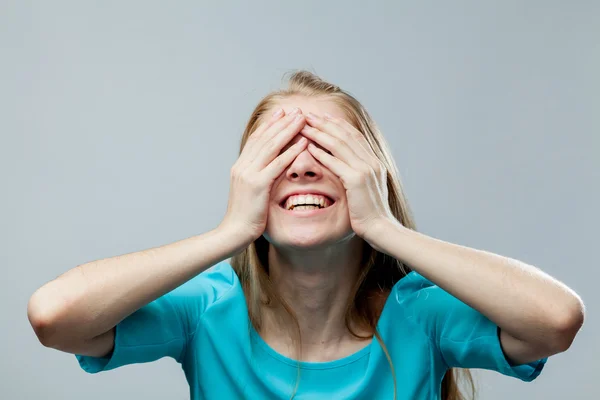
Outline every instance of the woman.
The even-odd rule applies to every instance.
[[[289,89],[267,95],[253,112],[242,139],[239,159],[232,168],[228,209],[222,223],[210,232],[157,248],[79,265],[36,291],[28,304],[28,316],[41,344],[77,355],[80,367],[91,373],[169,356],[181,363],[189,382],[192,399],[461,399],[454,368],[485,368],[529,382],[538,376],[549,356],[568,349],[584,320],[584,307],[579,297],[563,284],[524,262],[438,240],[417,232],[390,152],[371,118],[355,97],[303,70],[290,76]]]

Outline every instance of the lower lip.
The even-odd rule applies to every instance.
[[[319,215],[324,213],[331,209],[331,208],[335,206],[336,203],[334,203],[328,207],[310,210],[297,210],[299,211],[288,210],[280,206],[279,207],[280,210],[287,214],[298,217],[309,217]]]

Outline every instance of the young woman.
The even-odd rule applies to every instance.
[[[348,93],[303,70],[291,76],[288,89],[267,95],[253,111],[242,139],[239,159],[232,168],[228,208],[222,223],[212,231],[160,247],[80,265],[38,289],[29,300],[28,316],[41,344],[76,355],[81,368],[91,373],[169,356],[180,362],[190,385],[191,399],[461,399],[455,372],[470,368],[490,369],[528,382],[538,377],[549,356],[568,349],[584,320],[584,305],[571,289],[534,267],[517,260],[439,240],[417,232],[395,165],[384,139],[364,107]]]

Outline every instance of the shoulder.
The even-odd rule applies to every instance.
[[[505,375],[519,378],[525,381],[532,381],[540,372],[546,359],[542,359],[525,365],[515,366],[510,364],[504,353],[500,342],[498,326],[483,314],[419,274],[412,272],[395,284],[388,300],[387,321],[394,332],[405,325],[404,322],[410,322],[428,337],[442,360],[445,367],[472,368],[479,368],[498,371]]]
[[[390,294],[393,302],[407,309],[453,308],[460,302],[459,300],[423,276],[414,271],[412,271],[395,284]]]
[[[204,311],[229,293],[235,288],[240,286],[239,280],[237,275],[228,261],[222,261],[212,266],[189,280],[167,294],[169,300],[175,305],[192,302],[201,307],[200,313]]]
[[[458,299],[429,280],[416,272],[412,271],[396,283],[390,293],[384,310],[389,317],[396,321],[405,320],[411,320],[419,325],[429,335],[433,332],[440,332],[450,317],[455,314],[460,314],[467,320],[477,316],[476,312]]]
[[[422,295],[426,295],[427,297],[432,293],[436,293],[439,288],[435,284],[413,270],[397,282],[392,289],[390,295],[395,303],[406,305],[413,302]]]

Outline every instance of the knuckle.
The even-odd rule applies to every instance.
[[[366,185],[371,179],[371,174],[367,172],[362,174],[361,174],[360,178],[360,182],[362,185]]]
[[[358,187],[363,185],[364,184],[364,180],[362,178],[360,174],[354,174],[347,178],[347,180],[348,184],[352,187]]]
[[[259,129],[257,129],[257,130],[251,133],[248,137],[247,142],[255,142],[261,134],[261,130]]]
[[[246,177],[246,182],[253,191],[256,190],[260,189],[263,185],[262,186],[262,182],[260,179],[257,175],[252,176]]]
[[[261,132],[263,132],[267,130],[279,121],[278,119],[266,119],[261,122],[262,123],[258,126],[257,130]]]
[[[273,161],[273,165],[274,169],[278,170],[282,168],[283,168],[284,164],[285,161],[283,157],[278,157]]]
[[[269,165],[271,165],[274,167],[278,167],[283,162],[283,158],[287,155],[284,153],[276,157],[271,161]]]
[[[360,140],[363,138],[364,138],[364,136],[361,132],[356,129],[352,128],[353,129],[349,129],[349,132],[351,132],[351,134],[355,139]]]
[[[360,168],[359,172],[359,176],[362,181],[366,181],[371,175],[372,174],[372,170],[368,167],[364,166],[365,167]]]
[[[279,121],[276,119],[270,119],[265,121],[264,121],[261,126],[261,129],[264,131],[268,129],[276,123]]]
[[[332,120],[326,120],[323,122],[323,126],[328,128],[332,128],[336,126],[337,124]]]
[[[248,137],[248,138],[244,144],[242,150],[254,147],[257,142],[259,138],[256,133]]]
[[[287,136],[291,134],[293,134],[297,132],[301,129],[299,126],[293,124],[289,124],[281,130],[281,134],[282,133]]]
[[[265,151],[269,153],[271,153],[275,151],[277,147],[277,141],[272,139],[268,141],[265,146]]]

